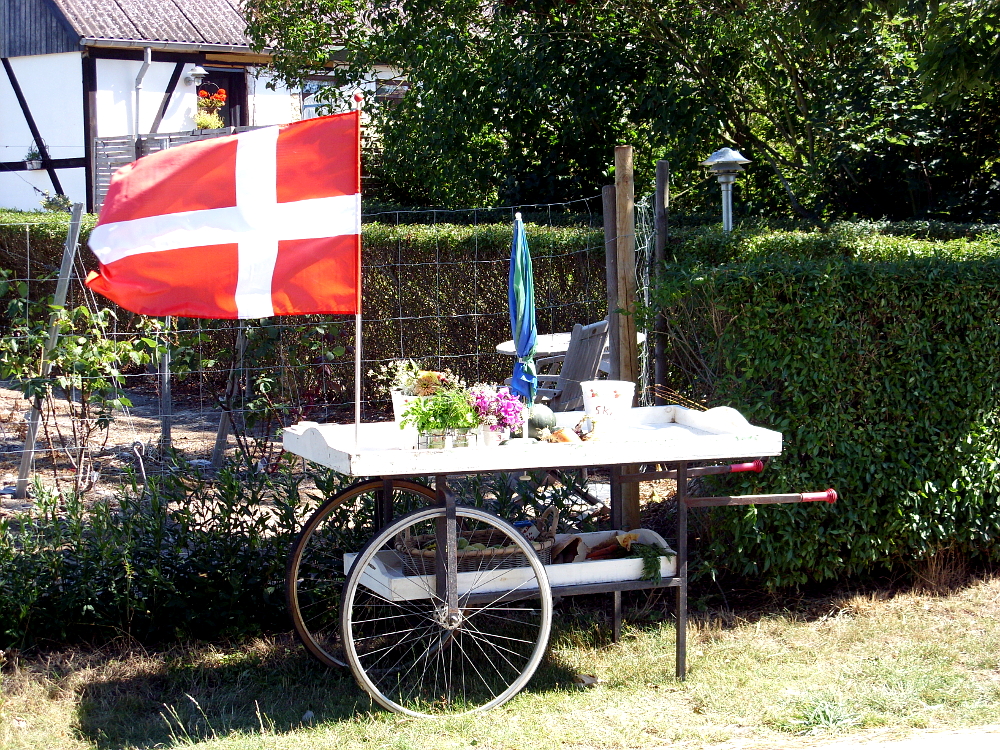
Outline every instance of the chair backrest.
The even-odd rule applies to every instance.
[[[570,411],[582,408],[584,398],[579,383],[596,378],[608,339],[608,323],[606,319],[586,326],[576,324],[571,333],[571,337],[563,363],[558,375],[561,390],[554,396],[549,404],[553,411]]]

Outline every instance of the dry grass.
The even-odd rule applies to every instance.
[[[916,593],[858,595],[814,601],[797,612],[748,612],[706,617],[690,633],[689,678],[684,684],[673,681],[673,627],[646,623],[616,646],[606,643],[606,622],[599,611],[564,605],[548,660],[526,691],[487,716],[422,722],[374,710],[347,675],[319,668],[286,636],[227,646],[198,644],[151,652],[123,645],[7,660],[0,697],[0,748],[141,748],[191,746],[237,750],[248,748],[500,748],[599,748],[804,747],[841,736],[895,736],[920,728],[958,728],[1000,723],[1000,578],[973,583],[945,597]],[[589,691],[572,686],[572,676],[579,673],[595,674],[603,682]],[[659,614],[656,605],[647,607],[647,616]]]

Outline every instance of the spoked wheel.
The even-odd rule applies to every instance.
[[[293,545],[286,569],[286,600],[296,634],[311,655],[328,666],[346,666],[340,641],[340,605],[345,575],[343,556],[345,552],[359,548],[376,531],[374,527],[375,509],[382,500],[383,480],[370,480],[353,485],[327,500],[308,520]],[[391,479],[393,508],[403,512],[432,503],[435,497],[433,490],[411,481]]]
[[[447,515],[443,507],[420,509],[385,527],[359,554],[345,581],[341,618],[345,656],[358,682],[383,708],[415,716],[453,715],[490,709],[508,700],[526,685],[543,657],[550,633],[552,602],[547,576],[531,544],[507,522],[477,508],[455,508],[458,536],[470,543],[457,557],[422,555],[444,538]],[[444,593],[448,571],[457,573],[451,595]]]

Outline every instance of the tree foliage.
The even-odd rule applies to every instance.
[[[998,190],[996,166],[998,111],[992,86],[1000,69],[996,39],[1000,3],[953,0],[932,4],[894,0],[830,4],[809,0],[638,0],[624,5],[592,0],[405,0],[389,5],[360,0],[251,0],[250,31],[257,44],[275,49],[274,68],[281,78],[293,82],[325,69],[334,47],[341,66],[332,73],[340,86],[359,85],[379,62],[399,68],[412,87],[401,103],[375,111],[382,181],[391,199],[465,206],[497,199],[514,202],[567,200],[595,193],[608,179],[613,145],[628,141],[638,148],[640,186],[647,187],[656,158],[670,158],[678,187],[702,179],[696,163],[723,143],[737,147],[756,164],[742,184],[744,213],[792,213],[818,220],[834,215],[975,217],[995,211]]]

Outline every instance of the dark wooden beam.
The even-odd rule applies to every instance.
[[[143,60],[143,48],[139,47],[133,49],[97,47],[93,46],[87,48],[87,54],[96,59]],[[205,53],[196,51],[188,52],[179,52],[159,51],[154,49],[151,53],[152,62],[180,62],[195,63],[205,65]]]
[[[40,155],[43,166],[46,170],[56,194],[64,194],[63,190],[44,143],[8,58],[0,58],[4,68],[35,143],[37,149]]]
[[[149,132],[155,134],[158,130],[179,80],[185,63],[180,61],[176,62],[162,99],[160,106],[153,121]]]
[[[48,160],[53,169],[79,168],[87,167],[86,157],[72,157],[74,158],[52,159]],[[0,162],[0,169],[7,171],[29,171],[25,165],[24,161],[14,161],[12,162]]]
[[[95,182],[94,143],[97,133],[97,106],[96,99],[97,83],[96,60],[86,50],[82,59],[83,101],[83,121],[84,155],[86,163],[86,209],[89,213],[95,210]]]

